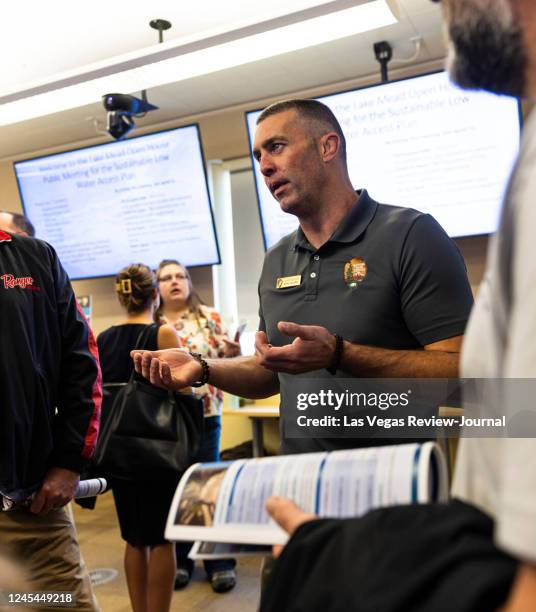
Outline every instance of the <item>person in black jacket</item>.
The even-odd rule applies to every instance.
[[[85,318],[78,305],[68,277],[52,247],[40,240],[0,230],[0,387],[3,391],[0,406],[0,539],[14,559],[18,557],[27,570],[30,591],[66,591],[77,611],[98,609],[80,552],[72,522],[63,507],[73,498],[79,481],[79,474],[94,454],[99,428],[102,387],[96,342]]]

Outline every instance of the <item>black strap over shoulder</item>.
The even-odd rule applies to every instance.
[[[159,328],[157,323],[153,323],[145,326],[140,332],[135,342],[132,350],[146,350],[146,346],[151,333],[155,328]]]
[[[145,326],[139,333],[132,350],[148,350],[146,347],[149,340],[151,334],[154,329],[159,327],[157,323],[153,323]],[[149,382],[142,376],[136,372],[134,368],[133,368],[128,382],[135,380],[149,384]]]

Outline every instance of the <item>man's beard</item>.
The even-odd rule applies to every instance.
[[[502,11],[494,1],[487,11],[482,8],[476,8],[473,3],[462,2],[458,9],[454,9],[448,28],[451,45],[448,61],[448,67],[451,79],[464,89],[483,89],[497,93],[518,96],[525,94],[526,83],[525,78],[527,62],[520,28],[515,22],[510,7],[503,4]]]

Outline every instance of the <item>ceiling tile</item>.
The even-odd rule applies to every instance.
[[[439,5],[429,0],[398,0],[398,3],[407,16],[411,17],[420,14],[428,12],[434,12],[440,15],[441,9]]]

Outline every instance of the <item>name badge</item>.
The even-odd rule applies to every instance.
[[[276,282],[276,288],[281,289],[298,286],[301,284],[301,275],[294,275],[296,276],[283,277],[279,277]]]

